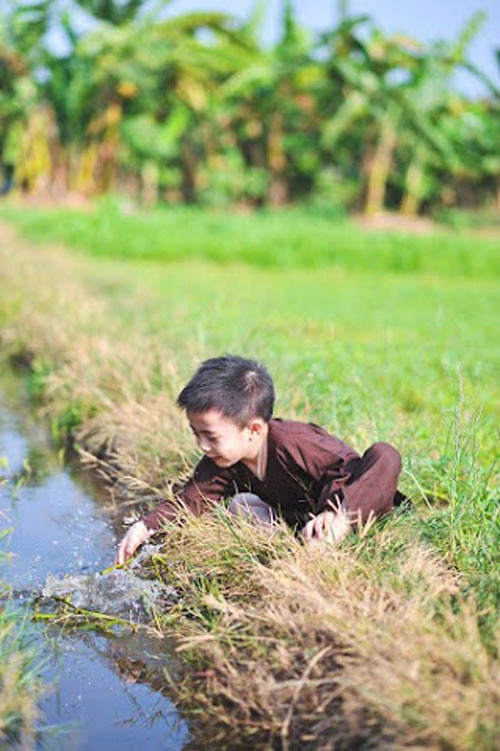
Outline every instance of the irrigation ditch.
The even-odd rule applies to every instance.
[[[24,732],[22,737],[7,733],[2,748],[73,749],[80,751],[149,748],[170,751],[196,747],[187,720],[180,715],[169,696],[169,687],[178,669],[174,643],[155,629],[155,608],[168,608],[175,597],[173,589],[139,575],[141,563],[151,552],[146,549],[131,570],[109,569],[125,512],[95,478],[80,468],[74,460],[64,461],[64,452],[53,445],[46,425],[33,417],[19,378],[7,372],[0,379],[0,454],[2,458],[0,493],[1,525],[7,533],[3,539],[0,573],[3,587],[1,607],[16,612],[25,629],[29,620],[30,639],[41,656],[40,667],[44,688],[39,704],[39,723],[32,736]]]

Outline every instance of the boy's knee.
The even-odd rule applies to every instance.
[[[241,513],[247,514],[252,513],[253,509],[264,504],[258,495],[248,492],[236,493],[232,498],[228,509],[231,514],[237,515]]]
[[[272,524],[275,520],[275,515],[271,507],[267,504],[256,494],[248,492],[245,492],[234,495],[228,508],[230,513],[236,516],[244,516],[256,520],[261,523]]]
[[[400,473],[402,465],[401,454],[392,445],[384,442],[377,442],[370,447],[367,451],[371,452],[378,463],[382,463],[387,469],[393,472],[397,475]]]

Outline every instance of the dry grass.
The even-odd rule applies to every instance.
[[[480,637],[473,605],[457,601],[457,579],[431,550],[416,538],[412,522],[401,518],[341,548],[305,548],[285,530],[271,537],[243,520],[186,520],[181,528],[170,528],[165,556],[155,561],[186,597],[181,614],[170,614],[169,621],[180,616],[181,650],[189,655],[198,681],[194,697],[199,709],[230,730],[253,729],[281,739],[284,748],[301,748],[310,740],[316,749],[371,748],[496,749],[500,709],[499,664],[488,654]],[[178,693],[193,705],[193,673]]]
[[[254,732],[287,750],[311,745],[318,751],[345,749],[496,749],[499,736],[500,676],[494,648],[487,651],[480,634],[473,599],[461,600],[459,577],[422,537],[421,526],[415,517],[397,517],[336,549],[306,549],[285,529],[270,536],[240,520],[229,523],[224,514],[189,520],[169,530],[165,554],[152,561],[158,572],[182,591],[181,603],[162,618],[165,630],[176,629],[187,668],[185,681],[176,689],[180,700],[193,711],[213,721],[214,733],[245,744]],[[90,294],[79,274],[79,263],[58,250],[40,249],[37,267],[32,266],[33,251],[0,227],[0,265],[7,294],[0,304],[0,333],[3,352],[29,364],[32,372],[29,381],[33,396],[61,439],[69,436],[79,445],[83,459],[132,494],[144,497],[167,493],[166,466],[171,474],[184,473],[193,459],[190,437],[172,403],[180,385],[180,376],[157,338],[143,339],[132,327],[124,329],[111,303]],[[16,263],[9,262],[15,244]]]
[[[28,366],[32,372],[29,386],[42,416],[50,420],[55,438],[64,441],[69,439],[82,449],[83,461],[98,468],[101,474],[133,492],[166,493],[165,466],[178,476],[187,470],[193,455],[193,447],[186,427],[173,403],[173,395],[180,389],[180,380],[172,363],[157,343],[145,340],[130,330],[126,339],[113,330],[112,307],[92,296],[76,278],[73,268],[62,250],[44,248],[40,265],[34,268],[29,247],[13,237],[10,229],[1,226],[1,244],[6,256],[0,260],[5,286],[13,292],[0,304],[0,319],[5,322],[0,333],[1,354]],[[18,264],[8,264],[8,248],[15,244]],[[101,332],[106,321],[106,335]]]
[[[15,613],[8,613],[2,610],[0,614],[0,747],[7,748],[11,742],[15,745],[20,742],[22,748],[27,750],[35,747],[34,735],[36,726],[40,718],[37,701],[41,693],[41,684],[36,663],[37,651],[28,644],[23,627]]]

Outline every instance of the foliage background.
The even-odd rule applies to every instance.
[[[348,2],[338,2],[337,24],[314,34],[299,24],[292,0],[282,0],[280,28],[272,45],[262,41],[267,2],[256,1],[245,21],[218,11],[202,10],[175,14],[170,2],[75,0],[71,6],[61,0],[7,1],[0,17],[0,148],[5,176],[4,193],[13,187],[45,198],[121,191],[149,205],[161,201],[256,207],[302,201],[334,214],[362,210],[371,215],[390,207],[411,216],[428,211],[442,217],[450,208],[468,206],[497,212],[499,200],[499,91],[495,80],[471,62],[468,48],[488,18],[481,12],[473,13],[456,39],[425,44],[407,34],[385,34],[369,16],[351,14]],[[464,96],[450,85],[457,70],[467,70],[485,93],[481,98]],[[58,28],[61,41],[58,51],[50,43],[52,29]],[[74,10],[84,13],[88,23],[82,27]]]

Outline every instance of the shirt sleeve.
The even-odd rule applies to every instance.
[[[296,430],[291,431],[290,441],[287,441],[286,450],[289,456],[306,478],[310,477],[315,487],[315,513],[319,513],[342,499],[342,489],[350,477],[349,461],[360,457],[354,449],[322,428],[313,424],[297,424]]]
[[[217,501],[234,494],[234,484],[231,471],[219,468],[209,457],[204,457],[197,465],[191,478],[183,485],[174,486],[174,500],[162,500],[155,509],[142,519],[149,531],[157,531],[164,522],[175,520],[183,508],[198,516],[210,510],[211,502]]]

